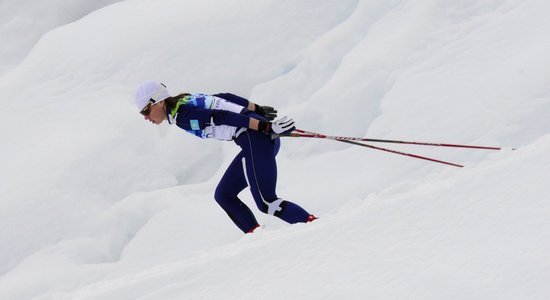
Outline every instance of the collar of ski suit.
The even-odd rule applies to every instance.
[[[180,106],[188,103],[189,101],[190,96],[186,96],[181,98],[180,98],[174,107],[168,112],[167,110],[167,115],[169,124],[172,124],[176,122],[176,120],[178,112]]]

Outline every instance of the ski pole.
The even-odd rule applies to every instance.
[[[379,150],[395,154],[407,156],[415,158],[429,161],[443,164],[463,168],[461,167],[465,167],[462,165],[435,159],[427,157],[399,151],[389,149],[370,145],[354,141],[344,140],[336,140],[338,141],[355,145],[366,147],[373,149]]]
[[[345,139],[339,139],[335,137],[323,135],[298,129],[294,129],[296,130],[285,136],[292,137],[307,137],[324,139],[328,139],[346,143],[365,147],[386,152],[415,158],[434,162],[461,168],[465,166],[461,165],[427,157],[409,153],[394,150],[375,146],[358,142],[359,139],[355,140]]]
[[[395,140],[377,139],[363,138],[350,137],[340,136],[332,136],[310,132],[299,129],[297,129],[291,133],[292,136],[310,138],[315,138],[328,139],[342,141],[352,141],[371,142],[388,143],[405,144],[427,146],[449,147],[464,148],[476,149],[493,150],[502,150],[498,147],[480,146],[466,145],[454,144],[440,143],[418,142],[405,141]]]

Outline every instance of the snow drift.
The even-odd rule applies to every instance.
[[[451,298],[544,299],[550,297],[546,284],[550,279],[550,208],[547,175],[550,145],[550,43],[549,4],[541,0],[461,1],[312,1],[164,1],[134,0],[121,2],[103,1],[92,7],[81,0],[79,6],[49,24],[52,30],[24,27],[40,40],[28,41],[24,30],[15,36],[16,23],[1,22],[2,41],[17,38],[16,49],[28,53],[22,61],[14,56],[2,62],[0,136],[2,141],[0,185],[0,299],[280,299]],[[504,151],[496,152],[402,146],[393,148],[466,164],[462,170],[329,141],[285,138],[279,158],[278,192],[321,217],[312,224],[289,225],[253,210],[265,229],[243,237],[212,199],[213,189],[237,150],[232,143],[202,141],[168,125],[156,127],[143,122],[132,104],[135,87],[144,79],[162,80],[172,92],[234,92],[262,104],[271,104],[297,120],[299,128],[332,134],[380,138],[504,146]],[[9,18],[40,14],[23,3],[14,5]],[[244,191],[242,199],[253,208],[252,198]]]

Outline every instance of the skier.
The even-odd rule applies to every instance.
[[[233,140],[242,149],[229,166],[218,185],[215,192],[214,198],[238,227],[245,233],[252,233],[259,225],[252,211],[238,198],[238,194],[249,185],[255,202],[260,211],[277,217],[291,224],[311,222],[317,218],[296,204],[278,197],[276,193],[277,168],[275,159],[280,147],[280,140],[278,136],[288,134],[295,129],[293,120],[286,117],[274,121],[277,111],[271,107],[258,105],[236,95],[227,93],[210,95],[185,93],[175,96],[170,96],[165,85],[154,81],[145,81],[139,87],[136,94],[135,101],[138,109],[145,119],[157,125],[166,120],[171,124],[175,124],[182,129],[200,138],[211,138],[228,141]]]

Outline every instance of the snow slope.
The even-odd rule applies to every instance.
[[[79,19],[91,12],[118,1],[116,0],[82,1],[55,1],[41,2],[26,0],[5,0],[0,3],[0,75],[4,74],[19,63],[29,52],[35,43],[39,40],[42,35],[55,28]]]
[[[76,5],[79,11],[97,10],[67,25],[68,14],[51,22],[53,30],[27,29],[40,38],[23,61],[9,59],[11,65],[0,79],[3,106],[0,117],[0,183],[0,299],[546,299],[550,297],[550,211],[548,179],[550,140],[550,44],[549,3],[540,0],[388,1],[252,1],[136,0]],[[321,217],[313,223],[290,226],[274,218],[255,213],[265,228],[244,237],[212,199],[213,188],[238,150],[234,144],[199,140],[167,125],[156,127],[143,122],[132,104],[135,87],[144,79],[162,80],[172,92],[233,92],[278,108],[281,114],[295,117],[300,128],[331,134],[380,138],[503,146],[499,152],[390,145],[386,147],[465,164],[467,168],[459,169],[336,142],[287,138],[279,156],[279,194]],[[1,40],[17,39],[13,47],[28,49],[25,31],[8,36],[2,31]],[[14,3],[9,18],[40,13]],[[251,198],[245,190],[242,199],[253,207]],[[70,11],[58,2],[55,10]]]

